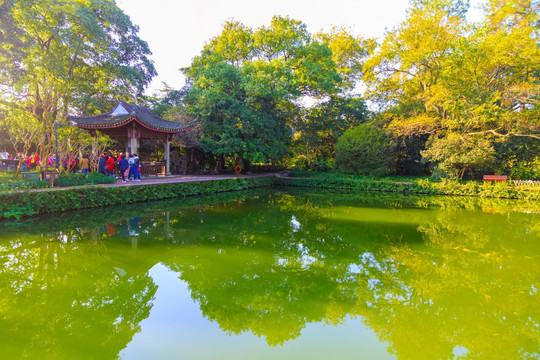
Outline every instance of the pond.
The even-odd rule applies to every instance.
[[[0,281],[0,351],[5,359],[451,359],[471,358],[494,359],[537,359],[540,355],[540,204],[531,202],[449,197],[416,197],[324,192],[312,193],[284,188],[248,192],[65,213],[0,224],[0,259],[2,266]]]

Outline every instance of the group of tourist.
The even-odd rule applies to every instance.
[[[98,172],[108,176],[117,176],[121,177],[123,182],[131,181],[132,176],[134,181],[140,181],[141,162],[137,154],[131,154],[128,156],[122,153],[115,157],[112,152],[107,153],[102,153],[99,159],[98,168]],[[66,171],[75,172],[80,169],[84,175],[90,173],[90,160],[88,155],[84,154],[81,159],[72,155],[62,159],[61,165]],[[42,165],[40,157],[37,153],[32,152],[30,156],[26,156],[20,152],[17,156],[16,159],[23,159],[21,167],[22,171],[30,170]],[[56,157],[54,154],[46,159],[47,166],[55,166],[57,161]],[[12,157],[6,152],[0,152],[0,159],[11,159]],[[114,173],[116,169],[117,174]]]
[[[21,161],[21,171],[33,170],[37,167],[42,165],[40,156],[36,153],[32,151],[31,155],[27,156],[23,153],[18,153],[14,158],[8,152],[4,150],[5,151],[0,152],[0,161],[4,168],[8,170],[14,170],[18,165],[19,161]]]
[[[40,157],[37,153],[33,152],[32,152],[30,156],[25,157],[23,153],[19,153],[17,157],[19,159],[23,159],[22,163],[21,164],[21,170],[23,171],[35,169],[37,166],[41,165],[41,161]]]
[[[11,154],[10,154],[4,149],[0,154],[0,170],[12,170],[15,168],[15,164],[16,160],[12,158]]]
[[[115,158],[112,153],[107,154],[102,152],[98,166],[98,172],[99,172],[107,176],[115,176],[115,165],[116,165],[123,182],[130,181],[133,175],[133,181],[140,181],[140,174],[141,166],[139,158],[136,154],[131,154],[127,156],[121,153],[118,157]]]
[[[18,153],[16,157],[13,159],[9,153],[5,152],[0,152],[0,160],[11,160],[15,161],[17,160],[21,160],[21,171],[26,171],[33,170],[39,166],[55,166],[57,161],[56,156],[53,154],[46,159],[42,160],[38,153],[34,152],[27,156],[23,153]],[[79,165],[79,158],[72,155],[73,156],[69,156],[62,160],[61,164],[63,168],[67,171],[73,172],[77,171],[77,165]]]
[[[0,160],[11,160],[12,158],[10,154],[6,151],[5,150],[1,152],[0,153]]]

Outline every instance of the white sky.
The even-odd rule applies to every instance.
[[[382,39],[386,29],[391,29],[405,20],[409,0],[269,0],[263,1],[239,0],[117,0],[118,5],[140,29],[139,36],[149,44],[158,75],[154,78],[146,93],[151,94],[162,88],[163,81],[173,88],[179,88],[185,84],[179,69],[190,65],[193,58],[199,55],[204,45],[212,38],[219,35],[226,20],[234,18],[250,28],[257,28],[269,24],[273,15],[289,16],[306,24],[310,33],[329,30],[334,26],[345,26],[355,35]]]

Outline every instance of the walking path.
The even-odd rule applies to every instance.
[[[22,190],[32,192],[51,191],[57,191],[89,186],[112,187],[143,186],[153,184],[165,184],[172,183],[193,182],[217,180],[239,178],[249,178],[273,176],[279,176],[279,173],[275,172],[276,173],[252,174],[248,175],[236,174],[208,175],[182,175],[160,176],[141,177],[141,181],[134,181],[132,180],[124,183],[120,178],[115,183],[109,184],[82,185],[66,187],[58,187],[34,189]]]
[[[265,173],[263,174],[258,174],[242,175],[236,174],[214,175],[183,175],[159,176],[141,177],[141,182],[133,181],[133,180],[123,183],[121,179],[112,184],[103,184],[102,186],[112,187],[135,186],[140,186],[152,184],[180,183],[183,182],[192,182],[216,180],[239,178],[248,178],[272,176],[278,175],[278,173]]]

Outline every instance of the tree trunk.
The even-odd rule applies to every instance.
[[[249,160],[247,159],[243,159],[243,164],[242,173],[245,174],[249,171],[250,171],[250,168],[251,164]]]
[[[224,155],[222,154],[218,154],[217,156],[217,160],[216,165],[214,169],[214,173],[217,174],[219,174],[222,170],[225,162]]]
[[[19,164],[18,162],[17,169],[15,174],[15,178],[17,178],[21,171],[20,170],[22,165],[23,159],[19,159]]]

